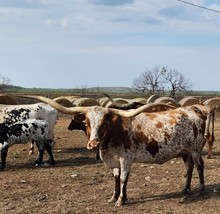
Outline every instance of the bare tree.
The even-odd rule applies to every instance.
[[[163,91],[163,87],[164,77],[163,79],[164,73],[166,70],[162,67],[161,69],[159,66],[155,66],[152,70],[147,69],[145,72],[141,73],[139,77],[134,80],[132,86],[136,90],[140,92],[148,92],[151,94],[159,92],[159,91]]]
[[[2,93],[6,91],[8,84],[9,86],[11,82],[9,78],[0,74],[0,93]]]
[[[179,71],[175,70],[168,70],[167,67],[162,67],[156,66],[151,70],[147,69],[146,71],[140,74],[140,76],[133,81],[132,87],[136,90],[140,92],[147,92],[151,94],[155,94],[164,93],[165,90],[170,92],[172,96],[176,94],[177,91],[182,91],[186,92],[190,90],[192,86],[192,85],[189,80],[186,79]]]
[[[182,91],[187,92],[191,90],[192,86],[192,83],[182,75],[179,71],[175,70],[169,70],[166,68],[165,67],[164,77],[165,81],[168,86],[168,89],[166,90],[170,91],[170,95],[174,96],[179,90],[179,92]]]

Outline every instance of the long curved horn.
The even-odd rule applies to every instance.
[[[50,105],[59,111],[65,114],[69,114],[71,115],[75,113],[83,113],[86,111],[87,107],[65,107],[61,105],[52,99],[41,96],[31,95],[23,95],[13,94],[15,95],[10,94],[10,96],[15,96],[28,98],[35,99],[39,100],[46,103]],[[159,108],[163,110],[172,109],[176,108],[175,107],[170,105],[165,104],[161,104],[149,103],[134,110],[130,111],[108,108],[110,112],[114,113],[123,117],[132,117],[137,115],[141,113],[142,112],[146,111],[151,112],[156,110],[153,109]]]
[[[31,95],[24,95],[14,94],[10,94],[10,96],[14,96],[27,98],[36,99],[43,102],[48,104],[52,106],[52,107],[65,114],[67,114],[71,115],[75,113],[84,113],[86,109],[86,107],[65,107],[61,105],[55,101],[49,98],[41,96]]]
[[[106,93],[101,93],[108,98],[111,102],[116,102]]]
[[[122,104],[115,101],[106,93],[103,93],[103,95],[105,95],[111,102],[111,104],[107,107],[110,108],[115,108],[123,110],[127,110],[132,108],[133,107],[133,103],[130,103]]]
[[[159,96],[156,94],[151,95],[149,98],[148,98],[146,103],[153,103]]]
[[[158,104],[154,103],[149,103],[147,104],[142,106],[134,110],[130,111],[121,110],[119,109],[109,108],[109,111],[115,114],[119,115],[123,117],[127,117],[127,118],[135,116],[143,112],[147,112],[164,111],[169,109],[173,109],[177,108],[171,105],[159,103]]]
[[[208,105],[213,108],[219,108],[220,106],[220,98],[214,97],[215,98],[211,98],[203,102],[204,105]]]

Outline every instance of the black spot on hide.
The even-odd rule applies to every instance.
[[[153,139],[152,140],[147,142],[146,147],[146,149],[153,157],[158,153],[159,149],[158,142]]]
[[[20,109],[15,109],[10,111],[6,111],[5,121],[8,122],[16,122],[22,119],[22,120],[29,119],[30,111],[32,110],[28,109],[22,108]]]

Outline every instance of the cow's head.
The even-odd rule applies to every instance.
[[[87,148],[90,149],[96,149],[107,150],[107,145],[112,136],[111,137],[112,132],[112,128],[116,125],[116,121],[118,121],[119,115],[113,113],[109,108],[105,108],[97,106],[95,107],[89,108],[87,109],[87,113],[85,114],[86,120],[85,119],[86,125],[86,130],[89,140],[87,144]]]
[[[104,108],[97,106],[93,107],[89,107],[83,112],[85,113],[80,113],[74,114],[74,116],[71,121],[71,122],[68,127],[69,130],[83,130],[87,136],[89,140],[88,141],[87,148],[90,149],[98,149],[100,148],[104,149],[103,142],[106,142],[106,138],[108,138],[108,132],[111,128],[115,120],[117,120],[118,116],[118,115],[112,113],[108,108]]]

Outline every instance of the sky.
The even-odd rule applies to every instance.
[[[196,7],[177,0],[47,0],[0,0],[0,74],[10,79],[12,85],[30,88],[79,88],[102,87],[131,87],[133,82],[140,74],[157,66],[166,67],[177,70],[193,83],[193,90],[207,90],[220,91],[220,13]],[[188,2],[215,10],[220,11],[220,0],[188,0]]]

